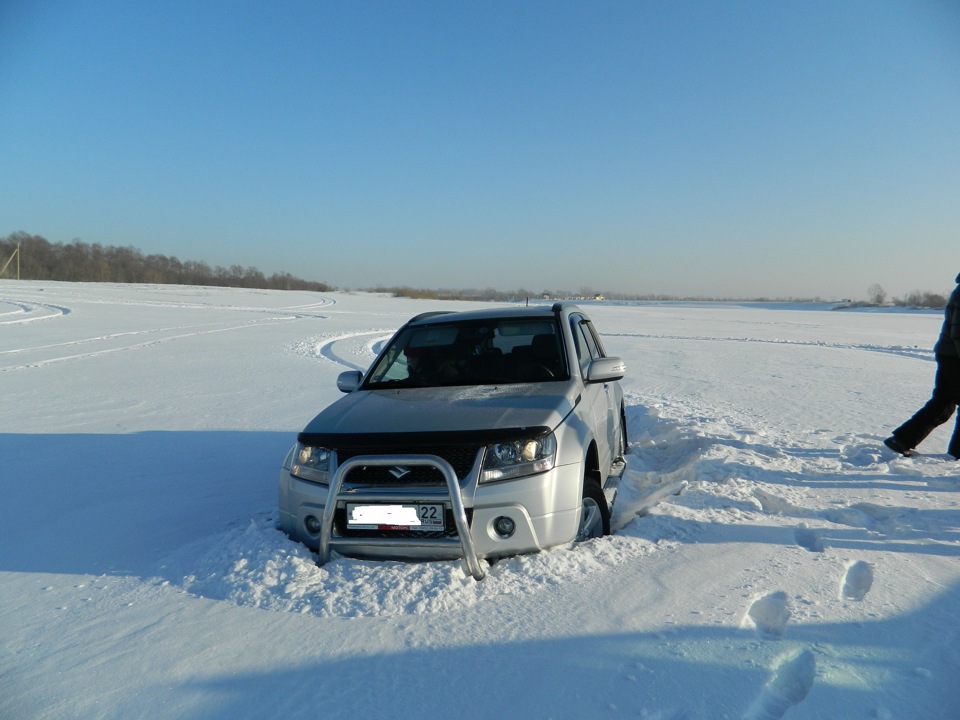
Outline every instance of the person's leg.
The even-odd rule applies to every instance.
[[[960,460],[960,414],[958,414],[954,430],[948,449],[948,453],[956,460]]]
[[[911,450],[921,443],[936,427],[948,421],[956,409],[958,398],[957,394],[960,390],[960,359],[938,355],[934,389],[931,399],[911,418],[893,432],[893,439],[906,451]]]
[[[960,405],[960,358],[944,358],[943,366],[944,370],[941,385],[952,402],[956,405]],[[953,433],[948,448],[948,453],[956,459],[960,461],[960,414],[958,414]]]

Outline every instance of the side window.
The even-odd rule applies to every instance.
[[[580,324],[590,349],[592,358],[596,359],[606,356],[592,323],[589,320],[583,319]]]

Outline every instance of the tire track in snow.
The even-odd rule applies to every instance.
[[[120,338],[186,330],[191,330],[195,328],[205,328],[219,326],[219,323],[209,323],[200,325],[186,326],[178,326],[167,328],[155,328],[120,332],[52,344],[15,348],[0,351],[0,355],[12,355],[86,345],[114,340]]]
[[[209,302],[178,300],[153,300],[134,298],[115,298],[111,299],[84,299],[82,302],[93,305],[111,305],[125,307],[137,307],[160,308],[180,310],[209,310],[275,314],[298,314],[304,317],[313,317],[310,313],[336,305],[337,301],[331,298],[321,298],[319,302],[296,305],[272,307],[223,303],[213,301]]]
[[[394,330],[375,329],[313,338],[294,344],[291,349],[297,354],[329,361],[349,369],[365,372],[384,344],[393,334]],[[371,338],[365,342],[357,342],[362,338]]]
[[[224,332],[247,329],[277,322],[292,321],[299,319],[292,317],[280,317],[267,320],[257,320],[234,325],[225,325],[219,324],[193,327],[208,327],[208,329],[183,332],[192,326],[134,331],[33,348],[23,348],[5,351],[0,354],[9,355],[53,349],[68,349],[121,338],[162,333],[172,333],[144,341],[81,352],[42,358],[0,368],[0,373],[34,369],[68,361],[77,361],[119,352],[136,350],[177,340]]]
[[[15,310],[0,313],[0,325],[12,325],[59,318],[72,313],[72,308],[45,303],[32,303],[27,301],[9,300],[5,299],[0,302],[14,306]],[[5,319],[7,316],[23,316],[10,319]]]
[[[243,305],[163,300],[121,299],[86,299],[82,301],[88,304],[101,305],[129,306],[190,310],[215,310],[232,311],[284,316],[292,315],[297,318],[314,318],[325,319],[325,316],[314,314],[319,310],[336,305],[337,300],[322,296],[318,302],[278,307],[254,307]],[[14,309],[0,312],[0,325],[19,324],[62,317],[72,313],[74,308],[27,299],[9,298],[0,298],[0,305],[11,305]]]
[[[311,311],[332,306],[338,304],[336,299],[324,297],[319,302],[300,305],[287,306],[279,309],[281,310],[294,311]]]
[[[13,306],[16,309],[10,310],[6,310],[0,313],[0,317],[11,315],[15,315],[30,312],[33,308],[28,303],[11,300],[3,300],[2,303]]]
[[[84,359],[122,351],[133,350],[165,342],[219,332],[248,328],[267,323],[308,319],[326,319],[326,316],[317,314],[318,310],[335,305],[337,300],[323,296],[317,302],[275,308],[213,303],[155,300],[121,299],[85,299],[81,302],[97,305],[160,307],[169,309],[233,311],[266,315],[266,319],[260,319],[238,323],[221,322],[136,330],[83,338],[65,342],[0,350],[0,357],[17,357],[16,364],[0,368],[0,373],[40,367],[61,362]],[[74,312],[74,308],[26,299],[0,297],[0,306],[7,304],[16,309],[0,313],[0,325],[17,324],[63,317]],[[139,338],[153,336],[148,340],[126,344],[125,339]],[[91,346],[95,349],[70,353],[69,349],[80,350]],[[38,358],[25,360],[31,353],[42,355]],[[65,354],[51,354],[58,351]]]
[[[744,337],[691,336],[659,334],[627,333],[601,333],[602,337],[632,338],[647,340],[695,341],[710,342],[754,344],[765,344],[822,348],[844,350],[858,350],[890,354],[903,357],[933,361],[934,355],[933,350],[912,346],[836,343],[821,341],[815,341],[768,339]]]

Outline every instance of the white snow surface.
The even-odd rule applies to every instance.
[[[499,562],[477,583],[458,562],[390,563],[337,558],[325,567],[276,529],[277,477],[282,457],[311,416],[339,397],[334,378],[346,368],[365,368],[394,329],[419,311],[474,307],[369,294],[276,292],[212,288],[3,281],[0,295],[0,718],[459,718],[824,719],[955,719],[960,717],[960,465],[945,455],[950,425],[935,431],[913,459],[892,455],[881,440],[929,398],[935,367],[931,350],[942,318],[936,313],[831,311],[827,306],[585,303],[610,354],[624,357],[630,452],[611,537]]]

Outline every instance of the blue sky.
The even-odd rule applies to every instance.
[[[21,230],[52,240],[122,245],[217,265],[251,265],[351,288],[402,285],[437,288],[558,289],[735,297],[863,297],[874,282],[896,296],[915,290],[949,291],[960,268],[960,2],[952,0],[745,2],[630,1],[338,2],[165,2],[3,0],[0,11],[0,236]]]

